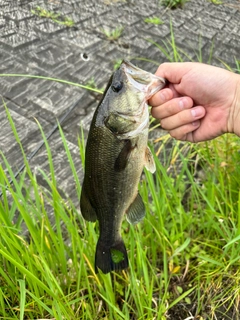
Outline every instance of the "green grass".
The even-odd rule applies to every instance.
[[[209,1],[216,5],[224,4],[223,3],[223,1],[219,0],[207,0]]]
[[[155,156],[157,170],[154,176],[146,170],[140,184],[140,192],[146,205],[147,214],[145,220],[135,227],[124,222],[122,230],[130,261],[130,270],[110,275],[95,274],[93,269],[95,245],[97,240],[97,224],[86,223],[72,203],[61,198],[58,192],[50,148],[42,131],[49,162],[49,172],[40,172],[49,186],[48,190],[42,189],[38,184],[23,152],[22,156],[26,164],[26,169],[20,180],[16,181],[5,157],[1,154],[3,165],[7,168],[0,167],[0,181],[3,191],[3,197],[0,203],[0,217],[1,221],[0,270],[1,287],[0,296],[0,317],[4,319],[30,319],[45,318],[68,319],[103,319],[107,314],[107,319],[167,319],[172,310],[182,309],[183,315],[188,314],[186,310],[208,319],[214,319],[215,312],[222,305],[227,308],[236,308],[240,297],[239,280],[240,221],[239,190],[240,169],[239,140],[233,136],[227,135],[214,141],[194,146],[187,144],[174,143],[169,156],[163,156],[161,161]],[[68,162],[71,167],[77,194],[80,195],[81,187],[71,155],[63,133],[60,127],[60,133]],[[84,136],[79,136],[79,145],[81,157],[84,162]],[[21,145],[10,114],[6,108],[10,124],[17,141]],[[21,229],[24,222],[29,231],[29,240],[21,236]],[[196,162],[201,165],[201,180],[194,177]],[[154,145],[164,154],[162,146],[168,141],[166,137]],[[53,212],[54,224],[49,219],[49,206]],[[9,183],[9,177],[13,178],[13,187]],[[17,215],[16,224],[11,223]],[[71,245],[67,245],[67,238]]]
[[[124,27],[120,26],[119,26],[114,29],[108,30],[110,29],[104,28],[106,29],[101,29],[101,31],[107,39],[108,40],[111,42],[116,41],[120,38],[124,30]]]
[[[73,27],[75,24],[73,20],[71,18],[66,16],[62,16],[60,13],[56,13],[52,11],[50,11],[42,7],[38,6],[36,8],[31,10],[31,13],[38,16],[42,18],[46,18],[58,24],[64,25],[68,27]]]
[[[159,17],[153,16],[154,17],[145,18],[144,21],[146,23],[154,24],[156,25],[160,25],[164,23]]]
[[[183,7],[186,2],[190,0],[160,0],[160,4],[171,9],[175,9],[179,7]]]
[[[240,194],[239,190],[240,172],[240,139],[229,134],[210,142],[195,144],[176,142],[167,135],[152,143],[152,147],[155,151],[156,172],[154,176],[145,170],[139,185],[139,189],[145,203],[147,214],[143,222],[133,227],[124,221],[122,228],[122,233],[128,252],[130,266],[129,270],[105,275],[100,272],[97,276],[94,271],[94,255],[98,234],[98,223],[87,223],[80,215],[79,208],[74,206],[70,199],[64,199],[60,196],[50,147],[40,125],[49,164],[48,171],[39,171],[48,186],[47,190],[38,185],[36,174],[28,162],[8,109],[5,110],[14,136],[22,151],[22,156],[26,168],[17,181],[6,157],[1,152],[0,184],[3,194],[0,203],[0,319],[142,319],[190,319],[191,315],[198,319],[237,319],[240,299]],[[176,46],[173,31],[170,39],[158,47],[170,61],[182,61],[188,57]],[[59,132],[66,155],[66,165],[70,166],[77,196],[80,197],[81,185],[68,145],[63,132],[59,126]],[[79,132],[79,156],[84,164],[84,135]],[[29,235],[26,239],[21,232],[26,225]],[[239,61],[236,57],[236,71],[239,72]],[[12,178],[14,185],[9,185]]]

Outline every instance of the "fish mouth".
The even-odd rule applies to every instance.
[[[150,73],[137,67],[130,62],[126,60],[123,60],[122,65],[123,70],[125,73],[127,77],[128,81],[137,91],[144,92],[146,96],[146,100],[150,99],[152,96],[166,85],[166,80],[163,78]]]

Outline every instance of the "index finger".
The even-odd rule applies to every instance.
[[[193,63],[189,62],[179,62],[175,63],[164,63],[159,66],[155,74],[162,77],[167,79],[170,83],[174,84],[178,84],[180,83],[182,78],[185,74],[189,72],[193,65]]]

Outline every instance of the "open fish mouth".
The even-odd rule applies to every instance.
[[[165,86],[166,82],[165,78],[159,77],[139,68],[134,65],[125,59],[122,63],[122,67],[127,77],[128,81],[137,91],[144,92],[146,95],[146,100],[150,99],[153,95]]]

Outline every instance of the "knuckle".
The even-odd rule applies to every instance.
[[[178,140],[185,141],[187,140],[188,134],[192,132],[193,130],[194,132],[194,129],[192,125],[193,124],[187,124],[189,125],[184,125],[174,130],[169,131],[170,135],[174,138]]]
[[[175,109],[175,104],[174,103],[170,103],[169,105],[168,112],[168,116],[174,115],[176,112],[175,111],[176,107]]]
[[[184,109],[184,111],[178,113],[178,117],[181,123],[186,123],[184,122],[188,121],[187,113]]]
[[[181,135],[176,132],[170,132],[172,131],[169,132],[172,138],[173,137],[175,139],[180,140],[184,140],[182,135]]]
[[[160,107],[155,107],[151,109],[151,113],[153,117],[157,119],[161,119],[162,117],[162,112]]]
[[[165,120],[163,118],[160,123],[162,128],[166,130],[168,129],[168,127]]]
[[[174,138],[178,140],[181,140],[181,136],[182,137],[177,131],[169,131],[169,134]]]
[[[157,118],[157,113],[156,108],[151,108],[151,115],[155,118]]]

